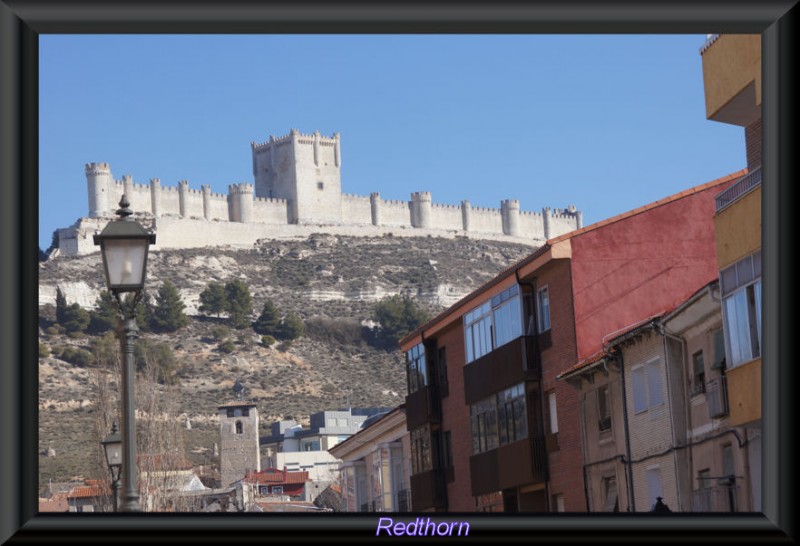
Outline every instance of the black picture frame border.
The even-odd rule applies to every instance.
[[[792,232],[795,141],[795,68],[789,55],[797,28],[796,1],[741,2],[584,2],[568,0],[532,3],[500,2],[489,5],[404,2],[379,3],[347,2],[260,3],[237,0],[221,3],[140,0],[136,2],[0,0],[0,425],[0,542],[138,542],[155,539],[204,543],[234,540],[245,542],[316,540],[358,542],[373,541],[379,515],[341,514],[302,515],[214,514],[38,514],[37,408],[38,404],[37,344],[38,256],[38,35],[49,33],[335,33],[595,33],[761,33],[763,50],[763,214],[762,218],[764,278],[763,454],[763,513],[730,517],[687,514],[656,517],[646,514],[603,515],[583,514],[532,516],[449,514],[441,520],[465,520],[471,523],[470,540],[527,542],[532,539],[559,542],[602,540],[628,543],[646,540],[754,541],[789,542],[794,535],[794,431],[792,427],[794,374],[788,344],[794,322],[790,306],[794,292],[790,277],[794,249]],[[85,67],[90,80],[96,67]]]

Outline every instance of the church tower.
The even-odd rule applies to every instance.
[[[238,378],[233,387],[233,400],[219,407],[221,443],[220,454],[221,487],[228,487],[237,481],[243,478],[248,470],[261,471],[259,441],[259,422],[256,404],[245,400],[244,395],[244,388]]]
[[[293,128],[289,135],[277,138],[271,135],[268,141],[261,143],[251,143],[255,189],[255,196],[261,198],[278,198],[287,200],[287,219],[289,223],[300,224],[322,223],[331,224],[342,224],[342,216],[340,136],[337,132],[331,137],[324,137],[318,131],[310,135],[301,134]]]

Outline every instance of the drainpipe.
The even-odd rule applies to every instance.
[[[532,292],[532,300],[531,317],[533,321],[534,350],[537,354],[540,365],[537,375],[538,380],[539,416],[540,427],[538,427],[542,432],[542,441],[544,441],[544,432],[545,428],[544,417],[544,396],[542,376],[542,360],[538,342],[538,329],[536,291],[536,276],[530,281],[523,282],[520,277],[518,268],[513,271],[518,284],[524,284],[530,287]],[[545,485],[546,504],[548,511],[553,511],[549,482],[549,457],[544,446],[544,472],[546,476]],[[527,325],[525,327],[527,333]]]
[[[667,329],[664,324],[660,324],[660,330],[664,337],[664,342],[665,362],[668,362],[669,351],[668,353],[667,339],[672,339],[678,342],[681,348],[681,380],[687,377],[686,362],[686,347],[684,339],[670,333]],[[683,395],[685,415],[686,434],[692,429],[690,396]],[[694,475],[692,449],[688,449],[689,479],[692,480]],[[683,512],[683,499],[681,493],[681,482],[679,478],[677,482],[679,509]],[[670,412],[670,419],[673,435],[673,444],[677,448],[676,442],[674,419],[674,412]],[[676,470],[678,469],[677,458],[677,449],[673,453]],[[669,366],[666,367],[668,382],[668,393],[671,392],[669,381]],[[672,404],[672,399],[670,395],[670,404]]]
[[[630,439],[627,405],[627,395],[625,379],[624,362],[622,350],[615,351],[620,369],[621,384],[623,396],[623,420],[625,440],[625,447],[626,451],[625,460],[627,474],[628,504],[628,508],[630,512],[636,512],[633,488],[632,461]]]

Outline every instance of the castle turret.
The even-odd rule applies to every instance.
[[[543,219],[543,223],[544,237],[546,240],[551,238],[551,224],[552,226],[551,217],[551,211],[550,207],[543,207],[542,212]]]
[[[94,218],[101,217],[110,213],[109,196],[113,182],[111,174],[109,163],[89,163],[85,165],[85,170],[87,181],[89,213],[89,217]]]
[[[179,212],[180,216],[186,218],[188,215],[189,184],[187,180],[180,180],[179,183]]]
[[[416,192],[411,194],[412,200],[412,207],[413,211],[412,216],[412,226],[419,228],[429,229],[433,226],[431,220],[432,214],[432,198],[430,192]]]
[[[509,199],[501,201],[501,214],[503,230],[504,234],[512,236],[519,236],[519,226],[520,206],[518,200]]]
[[[160,179],[156,178],[150,179],[151,203],[151,209],[154,217],[159,217],[161,213],[161,186]]]
[[[230,221],[248,223],[253,221],[253,184],[240,183],[229,185]]]
[[[202,192],[203,204],[203,208],[204,218],[207,220],[211,220],[211,201],[210,203],[211,195],[211,189],[209,185],[202,185],[201,188]]]
[[[464,231],[470,231],[471,209],[471,205],[469,200],[463,200],[461,203],[462,223],[462,227]]]
[[[372,225],[379,226],[381,225],[380,195],[376,191],[370,194],[371,217]]]

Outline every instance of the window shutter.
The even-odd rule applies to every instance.
[[[645,378],[645,371],[644,367],[639,367],[632,370],[633,387],[633,398],[634,412],[637,413],[647,409],[647,396]]]
[[[652,407],[662,404],[664,402],[663,385],[661,374],[661,367],[658,361],[647,363],[647,376],[649,400],[649,406]]]

